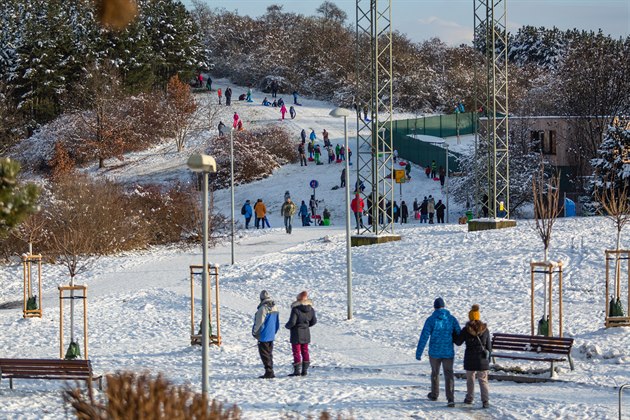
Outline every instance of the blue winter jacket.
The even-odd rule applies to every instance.
[[[416,351],[416,359],[420,360],[427,342],[429,340],[429,356],[433,358],[454,358],[453,335],[455,332],[458,336],[461,331],[460,325],[454,316],[452,316],[448,310],[442,308],[434,311],[432,315],[426,320],[420,336]]]
[[[273,301],[269,299],[264,301],[259,305],[258,310],[254,318],[254,324],[252,328],[252,335],[260,342],[270,342],[274,341],[277,332],[279,328],[279,313]]]
[[[253,210],[250,204],[247,203],[244,205],[245,209],[245,213],[243,216],[246,218],[251,218],[253,214]]]
[[[304,217],[308,216],[308,208],[305,203],[300,206],[300,209],[298,215],[302,217]]]

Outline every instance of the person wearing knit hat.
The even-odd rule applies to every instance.
[[[491,343],[490,334],[486,324],[480,321],[480,305],[474,304],[468,314],[469,321],[454,340],[455,344],[460,345],[466,342],[466,348],[464,358],[464,368],[466,372],[467,382],[467,391],[464,404],[472,404],[474,400],[475,377],[478,380],[483,408],[489,408],[489,387],[488,383],[489,355],[491,351]]]
[[[260,292],[260,303],[257,308],[252,329],[252,335],[257,339],[259,354],[264,365],[265,373],[258,378],[268,379],[276,377],[273,370],[273,343],[277,332],[279,328],[279,314],[274,302],[269,294],[265,289]]]
[[[290,340],[293,356],[293,362],[294,372],[288,376],[306,376],[310,365],[309,345],[311,340],[310,327],[314,326],[317,322],[316,314],[314,309],[306,291],[303,291],[297,295],[296,301],[291,304],[291,314],[285,328],[290,329]]]
[[[429,360],[431,368],[431,391],[428,395],[428,399],[434,401],[438,400],[439,390],[439,379],[440,367],[442,366],[445,379],[445,390],[449,408],[455,406],[454,397],[454,385],[453,362],[454,358],[453,337],[459,335],[461,331],[458,321],[445,307],[445,302],[440,296],[434,300],[434,312],[425,321],[419,340],[416,351],[416,359],[420,361],[422,357],[427,341],[429,344]]]

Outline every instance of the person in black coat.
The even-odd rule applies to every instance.
[[[405,201],[402,201],[400,208],[401,220],[401,224],[407,223],[408,221],[408,208]]]
[[[314,309],[306,291],[302,291],[297,297],[296,301],[291,304],[291,314],[285,328],[290,329],[290,340],[292,347],[294,372],[288,376],[306,376],[310,363],[310,358],[308,346],[311,340],[310,331],[310,327],[314,326],[317,322],[316,314]]]
[[[444,218],[446,207],[443,202],[440,199],[437,204],[435,206],[435,210],[437,219],[437,223],[444,223]]]
[[[480,316],[479,305],[474,304],[469,313],[469,321],[454,340],[454,343],[458,345],[465,343],[466,347],[464,358],[464,369],[466,370],[467,384],[467,391],[464,404],[472,404],[474,400],[474,387],[475,377],[477,377],[479,383],[482,402],[484,408],[489,408],[489,390],[488,381],[489,359],[487,356],[491,351],[491,345],[490,334],[486,324],[480,321]]]

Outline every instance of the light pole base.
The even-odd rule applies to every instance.
[[[399,241],[401,240],[401,235],[391,234],[393,235],[355,235],[351,237],[351,246],[355,247],[357,246],[361,246],[379,244],[390,242]]]

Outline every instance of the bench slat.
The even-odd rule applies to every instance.
[[[564,357],[549,357],[547,356],[537,357],[524,354],[523,355],[519,354],[510,354],[492,353],[490,357],[497,358],[504,358],[517,360],[519,359],[537,361],[546,361],[550,362],[559,361],[565,361],[568,360]]]
[[[524,345],[520,344],[516,345],[496,345],[492,344],[492,349],[510,350],[521,351],[525,351],[537,353],[544,353],[567,354],[570,352],[570,348],[559,348],[540,346]]]

